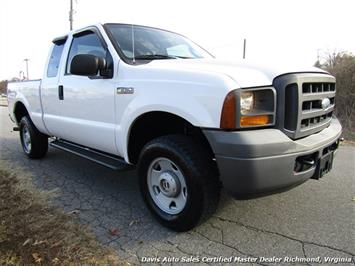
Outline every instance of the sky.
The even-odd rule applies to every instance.
[[[246,39],[246,59],[263,65],[289,64],[312,66],[319,56],[321,60],[328,52],[345,51],[355,54],[355,0],[220,0],[216,1],[204,0],[180,0],[176,1],[156,0],[74,0],[74,29],[97,23],[116,22],[131,23],[157,27],[181,33],[208,50],[218,58],[234,60],[242,60],[243,48],[243,40]],[[41,78],[52,38],[66,34],[69,30],[69,0],[2,0],[0,8],[0,80],[18,77],[20,71],[26,71],[25,58],[29,58],[29,78]]]

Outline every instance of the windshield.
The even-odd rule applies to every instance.
[[[206,51],[186,38],[178,34],[158,29],[148,27],[124,24],[107,24],[106,27],[113,38],[121,53],[126,59],[131,60],[142,60],[171,59],[184,58],[182,59],[205,58],[211,58],[212,56]]]

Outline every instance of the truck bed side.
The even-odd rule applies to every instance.
[[[26,109],[32,121],[35,125],[38,130],[46,134],[47,132],[42,119],[43,114],[41,102],[40,92],[41,80],[28,80],[30,81],[16,82],[12,82],[8,84],[8,94],[9,112],[11,119],[17,123],[21,122],[17,118],[16,113],[20,105],[23,105]]]

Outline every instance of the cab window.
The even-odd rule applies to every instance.
[[[65,42],[64,43],[58,44],[54,44],[50,58],[48,64],[47,73],[47,77],[56,77],[58,73],[59,66]]]
[[[71,45],[68,57],[66,69],[66,74],[70,74],[70,68],[71,62],[74,57],[75,56],[79,54],[89,54],[106,59],[107,57],[107,52],[105,48],[103,46],[98,36],[93,32],[89,32],[89,33],[75,37],[74,38]]]

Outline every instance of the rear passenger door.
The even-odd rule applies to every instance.
[[[55,135],[52,131],[52,125],[56,123],[56,116],[58,116],[58,90],[59,76],[63,54],[65,48],[67,37],[63,37],[53,41],[52,49],[51,49],[46,66],[45,72],[41,84],[40,93],[40,97],[41,101],[43,114],[42,115],[43,121],[47,130],[50,132],[48,133]]]
[[[117,153],[115,142],[115,83],[112,78],[98,76],[84,76],[72,75],[70,72],[70,65],[74,56],[80,54],[91,54],[106,59],[109,70],[113,73],[113,61],[106,44],[98,31],[93,28],[77,33],[69,40],[68,55],[63,61],[64,65],[61,66],[62,71],[58,83],[58,96],[53,108],[56,113],[52,119],[48,129],[56,136],[82,145],[110,153]]]

